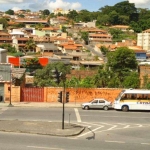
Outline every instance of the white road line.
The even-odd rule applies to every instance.
[[[135,124],[139,126],[137,127],[143,127],[143,125],[139,124]]]
[[[140,143],[143,145],[150,145],[150,143]]]
[[[81,137],[93,132],[99,129],[104,127],[105,126],[101,126],[99,127],[94,129],[81,135],[80,135],[76,137]]]
[[[106,142],[119,143],[126,143],[123,141],[104,141]]]
[[[91,123],[87,122],[82,122],[82,123],[90,125],[93,125],[100,126],[100,124]]]
[[[128,125],[123,128],[129,128],[131,126],[129,125]]]
[[[26,146],[29,148],[39,149],[43,149],[56,150],[62,150],[64,149],[57,148],[53,148],[43,147],[31,146]]]
[[[102,124],[109,125],[113,125],[111,124],[100,122]]]
[[[117,125],[114,125],[114,126],[106,130],[111,130],[117,127]]]
[[[74,108],[77,119],[77,122],[81,122],[81,118],[79,112],[77,108]]]

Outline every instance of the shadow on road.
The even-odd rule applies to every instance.
[[[95,137],[95,133],[89,128],[88,128],[91,132],[93,135],[86,138],[86,139],[90,140],[93,139],[94,141]]]

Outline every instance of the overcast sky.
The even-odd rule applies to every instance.
[[[44,9],[48,9],[51,11],[57,8],[62,8],[65,10],[72,9],[77,10],[86,9],[90,11],[98,11],[98,9],[107,5],[110,6],[112,6],[119,2],[126,1],[124,0],[0,0],[0,11],[5,11],[9,9],[17,10],[22,9],[29,9],[33,11],[44,10]],[[134,3],[136,7],[145,8],[150,8],[150,0],[129,0],[129,2]]]

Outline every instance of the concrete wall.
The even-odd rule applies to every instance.
[[[91,100],[95,98],[104,98],[112,102],[114,101],[114,100],[121,91],[123,89],[109,89],[93,88],[68,88],[65,90],[70,92],[70,102],[77,102],[77,103],[90,101]],[[52,88],[46,87],[44,90],[45,94],[44,92],[44,101],[47,102],[57,102],[58,94],[58,92],[63,91],[63,88]]]
[[[65,90],[70,92],[70,102],[80,103],[85,102],[87,102],[95,98],[104,98],[112,102],[114,101],[114,100],[121,91],[123,89],[114,89],[92,88],[68,88]],[[44,102],[57,102],[58,98],[58,92],[63,91],[63,88],[59,88],[45,87],[44,90]],[[20,87],[18,86],[12,86],[11,97],[11,101],[14,102],[20,102]],[[5,95],[4,100],[5,102],[9,102],[10,100],[10,91],[8,90],[9,84],[6,83],[4,87]]]
[[[10,94],[10,90],[9,92],[8,87],[10,87],[10,84],[9,83],[5,83],[4,88],[4,101],[6,102],[10,102],[10,95],[11,97],[11,101],[14,102],[20,102],[20,86],[12,86],[11,91],[11,96]]]

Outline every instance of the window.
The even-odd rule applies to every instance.
[[[95,100],[91,103],[98,103],[98,100]]]
[[[99,103],[105,103],[105,101],[103,100],[99,100]]]

